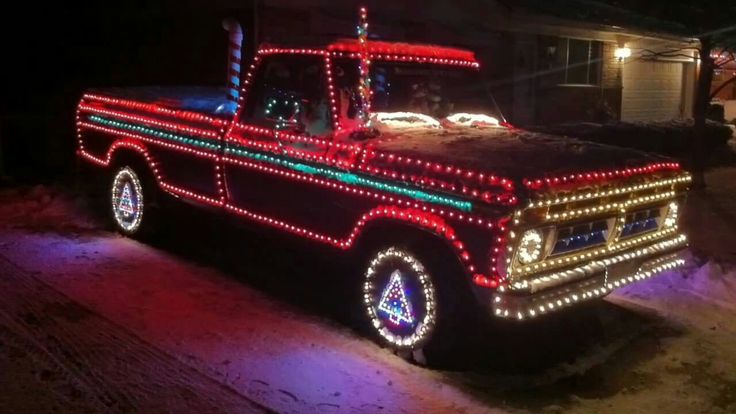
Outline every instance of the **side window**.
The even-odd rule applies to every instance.
[[[358,93],[359,71],[359,64],[356,59],[341,58],[333,60],[333,80],[335,85],[337,101],[337,106],[340,116],[343,121],[355,120],[361,105],[361,99]]]
[[[598,41],[554,37],[548,36],[539,36],[537,69],[543,73],[539,77],[540,87],[551,87],[561,85],[599,85],[601,76],[602,43]]]
[[[327,97],[327,90],[324,59],[318,56],[270,55],[263,59],[255,76],[252,90],[247,96],[246,106],[241,122],[282,131],[313,136],[327,135],[331,132],[330,107]]]

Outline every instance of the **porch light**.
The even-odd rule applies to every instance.
[[[620,60],[623,60],[627,58],[631,57],[632,53],[631,49],[627,47],[620,47],[615,49],[614,56]]]

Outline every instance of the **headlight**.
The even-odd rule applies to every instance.
[[[522,264],[530,264],[540,259],[542,254],[543,244],[543,239],[541,231],[536,230],[529,230],[524,233],[519,242],[517,256],[519,260]]]
[[[670,228],[676,226],[678,221],[679,211],[679,205],[674,201],[669,204],[666,216],[664,222],[664,227]]]

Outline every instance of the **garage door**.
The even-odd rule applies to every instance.
[[[683,63],[673,62],[645,61],[630,60],[624,63],[623,78],[622,121],[650,121],[667,120],[681,117],[683,97]]]

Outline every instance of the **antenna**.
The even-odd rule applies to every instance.
[[[358,40],[360,45],[360,63],[359,68],[360,76],[358,88],[359,94],[361,98],[361,107],[358,116],[361,122],[362,129],[367,129],[371,127],[371,122],[370,117],[371,107],[370,100],[371,102],[370,55],[368,45],[368,19],[367,10],[364,6],[360,8],[359,22],[357,29]]]

